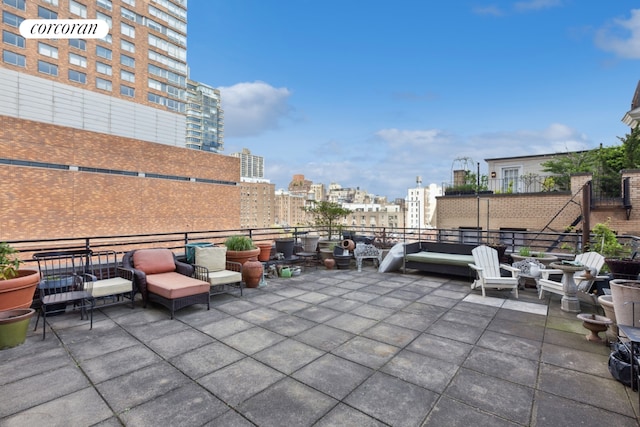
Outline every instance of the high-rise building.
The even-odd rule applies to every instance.
[[[187,107],[186,112],[187,116],[186,147],[191,148],[214,152],[219,152],[223,151],[224,122],[224,114],[221,105],[220,91],[206,84],[190,80],[187,80]]]
[[[251,178],[260,179],[264,178],[264,159],[262,156],[252,155],[249,149],[243,148],[242,152],[238,153],[233,153],[229,155],[240,159],[240,172],[242,178]]]
[[[0,100],[0,114],[13,117],[172,145],[184,146],[187,81],[186,45],[187,35],[187,0],[98,0],[90,2],[71,0],[3,0],[1,5],[2,13],[2,62],[0,68],[0,83],[4,92]],[[110,32],[102,39],[89,38],[79,39],[26,39],[20,34],[19,26],[26,19],[98,19],[107,22]]]

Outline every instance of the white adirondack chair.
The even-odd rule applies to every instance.
[[[576,255],[574,262],[578,262],[588,268],[591,274],[591,278],[586,276],[587,271],[579,271],[574,274],[574,279],[578,291],[587,294],[592,285],[595,280],[608,278],[605,276],[598,276],[600,270],[604,264],[605,260],[604,256],[596,252],[586,252]],[[557,269],[540,269],[541,277],[538,282],[539,292],[539,298],[542,299],[545,291],[562,295],[564,295],[563,284],[549,279],[550,274],[562,274],[562,271]],[[589,294],[593,302],[595,303],[595,297]]]
[[[514,289],[516,298],[518,298],[518,274],[520,270],[505,264],[500,264],[498,258],[498,252],[494,249],[485,245],[481,245],[473,249],[472,253],[475,263],[468,266],[477,272],[477,278],[471,285],[471,289],[481,288],[483,297],[486,296],[485,289]],[[503,277],[500,272],[501,269],[511,272],[511,276]]]

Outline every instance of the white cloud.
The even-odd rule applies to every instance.
[[[286,88],[276,88],[264,82],[257,81],[240,83],[227,87],[220,87],[222,104],[225,116],[225,137],[239,137],[256,136],[268,130],[277,128],[281,119],[285,118],[290,114],[292,109],[288,103],[291,92]]]
[[[497,6],[493,5],[490,5],[486,6],[480,6],[473,8],[473,12],[476,14],[480,15],[499,16],[503,16],[505,13],[502,9]]]
[[[631,17],[628,19],[616,19],[596,32],[595,42],[598,47],[605,51],[611,52],[623,58],[637,59],[640,58],[640,9],[635,9],[631,11]]]

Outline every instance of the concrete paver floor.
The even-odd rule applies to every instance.
[[[534,290],[521,290],[518,301],[508,291],[492,291],[486,299],[468,286],[470,281],[418,273],[380,273],[366,265],[363,271],[314,269],[290,279],[269,279],[266,287],[245,290],[245,295],[214,295],[210,311],[197,305],[179,311],[174,321],[163,307],[119,306],[95,311],[93,331],[75,312],[50,318],[52,331],[43,342],[40,327],[20,346],[0,352],[0,425],[129,426],[251,426],[518,426],[637,426],[638,395],[612,378],[607,368],[609,348],[585,340],[586,331],[574,314],[561,312],[558,295],[539,300]],[[595,307],[583,305],[586,312]]]

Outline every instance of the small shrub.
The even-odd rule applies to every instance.
[[[228,250],[235,251],[246,251],[251,250],[257,248],[253,243],[252,239],[247,236],[241,235],[234,235],[236,236],[231,236],[226,239],[224,243]]]

